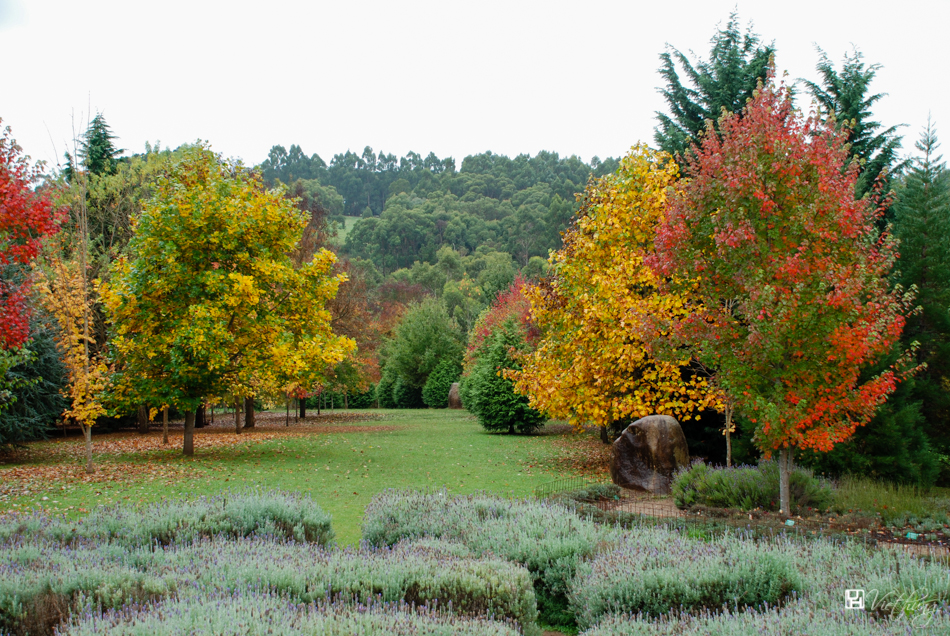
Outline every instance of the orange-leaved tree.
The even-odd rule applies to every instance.
[[[658,276],[671,282],[671,291],[688,288],[697,301],[688,313],[672,317],[663,336],[686,346],[691,354],[712,369],[737,410],[756,424],[754,442],[766,453],[779,452],[781,510],[790,512],[789,475],[792,450],[799,448],[827,451],[869,420],[899,380],[901,369],[893,368],[866,379],[861,372],[891,350],[900,335],[912,297],[889,285],[888,277],[896,257],[894,242],[874,227],[880,211],[867,199],[854,199],[857,164],[847,164],[846,138],[813,115],[805,119],[795,110],[789,90],[768,80],[742,112],[721,117],[718,133],[710,126],[701,146],[690,157],[683,193],[671,201],[656,237],[656,254],[647,260]]]
[[[655,230],[664,210],[669,192],[677,183],[677,166],[668,156],[639,145],[624,158],[617,173],[592,182],[588,187],[577,220],[565,235],[563,248],[551,255],[551,276],[525,291],[531,302],[531,318],[542,334],[534,351],[523,358],[523,370],[513,374],[518,390],[530,396],[531,404],[550,416],[568,419],[576,429],[601,427],[606,440],[606,428],[617,422],[659,412],[687,419],[696,411],[717,404],[716,394],[701,376],[684,374],[689,355],[671,362],[652,358],[634,328],[643,314],[675,315],[686,311],[682,295],[659,292],[653,272],[644,265],[644,258],[652,248]]]

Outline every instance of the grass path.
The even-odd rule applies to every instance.
[[[539,484],[575,474],[585,449],[597,448],[592,438],[572,436],[563,426],[549,426],[544,435],[514,436],[487,434],[467,412],[438,410],[374,411],[384,416],[378,421],[323,423],[319,417],[307,418],[313,429],[283,429],[276,418],[244,436],[250,441],[225,446],[201,445],[201,438],[229,435],[225,430],[196,430],[197,449],[194,458],[183,458],[179,447],[166,450],[156,446],[154,432],[149,439],[123,433],[125,439],[140,445],[144,450],[122,453],[122,443],[113,444],[118,450],[96,456],[102,470],[91,481],[80,475],[79,440],[36,443],[17,461],[0,463],[0,483],[11,483],[33,473],[48,475],[28,484],[27,491],[10,491],[0,502],[0,510],[25,510],[41,508],[78,516],[98,505],[130,502],[146,504],[168,496],[195,496],[250,486],[287,489],[310,493],[331,516],[339,544],[358,544],[363,511],[373,495],[387,488],[445,488],[453,495],[483,490],[507,496],[529,496]],[[94,434],[104,449],[109,449],[112,436]],[[69,468],[69,473],[48,473]]]

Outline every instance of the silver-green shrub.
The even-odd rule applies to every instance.
[[[795,635],[822,636],[916,636],[950,634],[950,613],[945,609],[935,609],[928,613],[914,616],[898,616],[891,620],[878,620],[866,611],[844,608],[842,603],[836,609],[818,609],[808,603],[796,602],[782,608],[755,610],[687,613],[662,618],[617,614],[609,615],[595,627],[583,632],[581,636],[791,636]]]
[[[714,467],[698,462],[680,471],[674,476],[671,487],[676,505],[681,508],[687,508],[694,505],[749,510],[756,508],[776,511],[779,498],[779,473],[777,464],[773,461],[765,461],[755,466]],[[807,468],[795,467],[789,475],[792,506],[824,510],[832,505],[834,497],[833,488],[828,481],[815,477]]]
[[[189,542],[199,537],[222,536],[235,537],[258,536],[274,536],[329,545],[334,537],[330,518],[310,496],[286,491],[249,489],[190,500],[168,499],[156,504],[136,507],[119,505],[97,509],[78,522],[40,514],[28,517],[8,515],[0,518],[0,540],[18,536],[43,537],[62,542],[83,538],[132,546]]]
[[[463,544],[476,555],[492,554],[523,565],[532,573],[541,617],[544,622],[554,625],[571,625],[575,622],[568,606],[567,591],[579,562],[597,552],[598,546],[616,535],[616,530],[600,526],[575,514],[563,506],[535,500],[511,500],[482,495],[449,498],[444,491],[432,493],[390,490],[377,495],[365,510],[362,539],[369,545],[384,546],[403,540],[434,538]]]
[[[49,608],[63,608],[62,614],[84,598],[95,605],[109,610],[175,593],[184,596],[207,590],[234,590],[252,587],[272,591],[301,604],[339,597],[366,603],[374,600],[423,604],[437,602],[465,615],[492,615],[517,621],[526,635],[536,633],[537,607],[530,573],[523,567],[502,559],[455,556],[452,546],[400,544],[388,549],[328,550],[317,545],[265,538],[224,539],[199,539],[190,544],[135,548],[119,544],[96,544],[84,540],[65,545],[54,541],[0,545],[0,628],[17,629],[23,625],[53,625],[59,618]]]
[[[804,588],[792,554],[727,535],[708,541],[697,541],[663,529],[648,530],[632,530],[625,534],[614,547],[581,564],[571,587],[570,602],[579,627],[586,628],[595,624],[606,614],[634,612],[658,616],[678,607],[686,611],[729,606],[755,606],[778,603]]]
[[[435,608],[375,602],[369,604],[331,603],[324,602],[304,605],[275,594],[249,590],[178,597],[158,603],[103,612],[91,609],[56,631],[57,636],[295,636],[351,636],[355,634],[385,634],[389,636],[516,636],[521,633],[513,623],[484,617],[461,617]]]

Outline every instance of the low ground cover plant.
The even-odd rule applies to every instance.
[[[494,616],[514,620],[525,634],[536,634],[537,609],[531,576],[523,566],[495,557],[477,558],[431,542],[418,547],[403,542],[391,548],[328,550],[318,545],[264,537],[236,539],[201,539],[178,545],[137,547],[80,540],[68,545],[47,541],[18,541],[0,546],[0,628],[20,633],[45,633],[84,601],[98,608],[119,610],[129,603],[142,603],[174,595],[190,596],[216,590],[223,592],[255,587],[278,594],[297,603],[313,603],[340,596],[360,603],[401,601],[423,605],[437,601],[458,614]]]
[[[695,505],[724,508],[779,510],[779,466],[773,461],[764,461],[756,466],[713,467],[699,461],[678,472],[674,477],[671,487],[676,505],[681,508],[688,508]],[[790,472],[789,483],[792,508],[810,508],[824,510],[833,505],[834,495],[831,483],[815,476],[806,468],[796,467]]]
[[[223,536],[231,537],[262,536],[282,537],[328,546],[334,538],[330,516],[309,496],[288,491],[247,489],[192,500],[170,499],[145,507],[119,505],[97,509],[81,520],[70,521],[60,517],[38,514],[32,516],[8,515],[0,517],[0,540],[17,536],[44,537],[57,541],[66,542],[81,538],[133,546],[187,542],[200,537]]]
[[[124,636],[128,635],[157,636],[188,634],[194,636],[298,636],[302,634],[317,636],[351,636],[355,634],[385,634],[392,636],[516,636],[522,634],[514,622],[480,617],[462,617],[442,610],[437,606],[414,606],[404,603],[391,604],[376,602],[361,604],[342,601],[313,603],[304,606],[282,595],[252,590],[242,590],[234,592],[217,592],[207,595],[176,597],[158,603],[135,606],[116,611],[102,611],[92,607],[55,632],[59,636]]]
[[[619,612],[637,612],[657,616],[668,613],[672,607],[688,611],[727,606],[752,607],[779,603],[804,589],[804,581],[794,563],[794,555],[727,534],[710,541],[697,541],[672,532],[655,529],[650,531],[632,531],[623,535],[616,546],[581,564],[571,586],[571,607],[580,628],[586,628],[598,623],[604,615]]]
[[[429,537],[463,544],[475,554],[493,554],[523,565],[532,573],[541,620],[549,625],[572,625],[574,621],[568,602],[568,589],[579,562],[595,553],[602,542],[614,536],[617,532],[580,517],[562,506],[538,500],[509,500],[483,495],[450,498],[444,491],[429,493],[411,491],[387,491],[375,497],[366,510],[363,529],[364,543],[374,546],[392,545],[400,541]]]
[[[950,633],[950,613],[945,609],[937,609],[913,616],[900,616],[888,621],[875,620],[868,612],[845,609],[839,606],[832,609],[817,609],[809,603],[796,602],[778,609],[765,607],[760,610],[725,610],[714,612],[705,611],[697,614],[681,613],[665,618],[646,617],[641,615],[613,614],[607,617],[596,626],[583,632],[581,636],[746,636],[750,634],[789,635],[807,634],[811,636],[905,636],[909,634],[939,634]]]

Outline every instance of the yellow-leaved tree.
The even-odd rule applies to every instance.
[[[519,391],[529,396],[531,405],[550,416],[566,419],[578,430],[601,427],[603,440],[610,425],[656,413],[688,419],[695,411],[718,404],[717,394],[700,375],[682,373],[689,357],[665,363],[652,358],[636,333],[644,315],[685,312],[683,297],[658,292],[652,271],[644,266],[643,257],[652,249],[654,232],[664,210],[668,193],[678,180],[677,166],[668,156],[639,145],[624,158],[617,173],[589,183],[578,216],[565,235],[563,248],[551,254],[550,276],[525,291],[531,302],[531,318],[542,334],[536,348],[522,359],[523,370],[509,372]]]
[[[355,345],[350,339],[333,335],[325,303],[335,295],[342,278],[332,273],[334,254],[319,249],[308,262],[296,268],[291,258],[306,225],[306,217],[278,190],[265,190],[257,178],[240,166],[225,162],[201,145],[185,151],[157,182],[154,195],[134,222],[128,253],[113,265],[110,282],[99,289],[112,325],[117,387],[145,403],[175,406],[185,412],[184,453],[192,455],[195,411],[207,398],[228,393],[244,395],[268,391],[279,392],[319,382],[325,369],[342,360]]]

